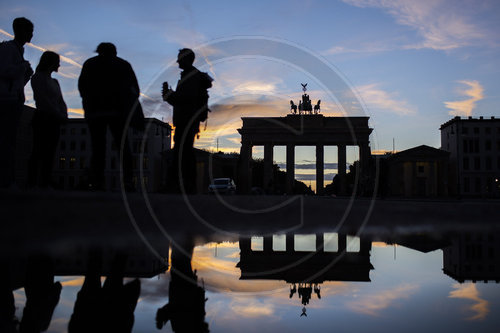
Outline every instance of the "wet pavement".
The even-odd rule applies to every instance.
[[[282,332],[346,332],[371,331],[496,332],[500,324],[500,224],[499,203],[480,201],[445,201],[441,202],[356,199],[259,197],[154,196],[148,199],[138,194],[126,197],[121,195],[76,193],[66,194],[62,198],[60,193],[1,193],[4,220],[2,224],[1,288],[2,332],[22,330],[57,332],[156,332]]]

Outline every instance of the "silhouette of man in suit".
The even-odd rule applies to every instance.
[[[34,26],[32,22],[22,16],[13,20],[14,39],[13,40],[0,43],[0,187],[10,187],[14,182],[15,154],[16,136],[21,114],[25,101],[24,88],[33,73],[30,63],[24,59],[24,45],[30,42],[33,36]]]
[[[186,192],[190,193],[194,192],[195,188],[196,180],[194,151],[193,148],[195,137],[199,132],[199,128],[200,122],[206,121],[208,114],[208,94],[207,89],[211,87],[213,79],[206,73],[200,71],[193,66],[195,55],[193,51],[185,48],[180,50],[177,61],[182,72],[175,91],[170,88],[165,81],[162,93],[163,100],[167,102],[173,106],[173,124],[175,128],[174,141],[174,174],[177,184],[181,190],[183,186]]]
[[[123,166],[123,182],[126,190],[134,190],[132,179],[133,174],[132,165],[132,160],[126,124],[127,118],[130,112],[134,112],[135,105],[131,101],[136,103],[139,96],[139,86],[134,72],[131,65],[126,61],[118,57],[115,45],[111,43],[100,43],[96,50],[98,55],[89,59],[84,63],[78,83],[79,90],[82,97],[83,106],[90,133],[92,149],[90,189],[104,190],[104,179],[106,136],[108,126],[110,130],[120,154],[120,160]]]

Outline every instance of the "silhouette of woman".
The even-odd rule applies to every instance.
[[[46,51],[41,56],[39,65],[37,66],[36,71],[31,80],[36,106],[37,109],[33,119],[33,149],[29,164],[29,176],[28,183],[30,187],[38,186],[45,188],[49,186],[52,171],[54,156],[59,139],[60,129],[60,125],[67,120],[67,107],[64,101],[58,81],[51,77],[52,72],[57,72],[60,65],[60,58],[58,54],[51,51]]]

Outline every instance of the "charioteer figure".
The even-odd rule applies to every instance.
[[[301,83],[304,94],[302,95],[302,99],[303,100],[299,101],[298,108],[297,106],[291,99],[290,104],[290,109],[292,114],[297,114],[297,107],[298,109],[298,114],[302,115],[304,113],[305,114],[309,113],[310,114],[316,114],[320,113],[320,104],[321,100],[318,100],[317,104],[313,107],[310,99],[308,94],[306,94],[307,88],[307,83],[303,84],[304,83]]]

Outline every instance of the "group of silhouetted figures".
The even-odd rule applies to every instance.
[[[85,264],[86,270],[84,281],[76,297],[68,324],[68,333],[109,332],[123,333],[132,331],[135,320],[134,314],[141,291],[141,281],[136,278],[125,283],[124,278],[129,254],[119,251],[111,261],[109,271],[103,284],[100,280],[104,270],[103,256],[105,249],[96,247],[88,251]],[[42,332],[49,328],[55,309],[59,302],[63,285],[58,281],[53,281],[56,273],[55,259],[50,254],[36,254],[28,257],[25,263],[25,275],[14,274],[13,267],[20,267],[17,260],[6,259],[0,260],[2,271],[0,275],[0,332],[5,333],[19,332],[24,333]],[[169,320],[174,332],[194,332],[201,333],[210,332],[205,319],[205,304],[207,300],[204,287],[198,285],[197,271],[192,269],[191,262],[194,245],[193,240],[181,241],[177,247],[172,247],[170,278],[167,304],[157,310],[155,319],[157,328],[161,329]],[[24,287],[26,300],[20,319],[15,316],[16,309],[13,289],[18,287],[19,283]],[[16,279],[17,287],[13,285]]]
[[[50,188],[55,153],[58,145],[61,125],[65,123],[68,117],[67,108],[58,81],[50,76],[60,68],[60,55],[51,51],[44,51],[35,72],[24,58],[24,45],[30,42],[33,36],[34,24],[23,16],[13,21],[14,40],[0,43],[0,187],[6,188],[15,187],[15,171],[16,137],[25,100],[24,87],[31,80],[36,108],[32,123],[33,131],[33,148],[28,167],[28,187]],[[78,81],[78,89],[82,98],[82,104],[91,139],[92,154],[88,187],[92,190],[105,190],[104,171],[105,167],[106,135],[108,128],[119,147],[119,158],[121,165],[123,190],[134,191],[132,157],[128,135],[129,127],[144,131],[144,114],[139,100],[140,90],[136,76],[130,63],[117,56],[116,46],[111,43],[105,42],[99,44],[96,50],[97,56],[88,59],[83,65]],[[201,72],[193,66],[195,55],[191,49],[180,49],[177,61],[182,72],[175,91],[167,83],[163,84],[162,99],[173,106],[173,124],[175,128],[173,168],[169,171],[169,181],[171,189],[175,192],[194,192],[195,176],[195,165],[193,145],[201,122],[206,120],[209,112],[207,89],[211,87],[213,80],[208,74]]]

